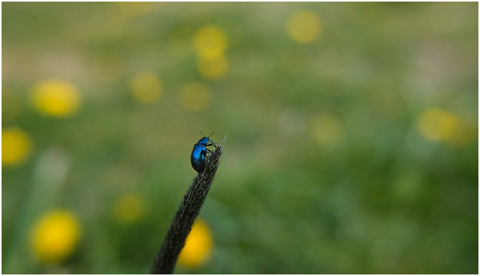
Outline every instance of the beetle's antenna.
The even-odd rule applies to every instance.
[[[204,171],[197,174],[187,191],[179,208],[172,222],[161,247],[154,261],[151,272],[155,274],[162,273],[173,273],[178,257],[185,244],[186,239],[196,219],[205,200],[214,179],[224,148],[224,140],[209,156],[209,160]]]
[[[200,128],[199,129],[202,135],[202,136],[206,137],[205,136]]]
[[[215,133],[215,131],[211,133],[208,137],[208,138]]]

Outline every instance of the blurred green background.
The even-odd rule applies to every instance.
[[[189,256],[183,256],[176,269],[180,273],[478,273],[478,3],[115,3],[2,3],[2,78],[2,273],[147,273],[181,199],[195,174],[188,159],[193,146],[201,137],[199,127],[217,143],[228,135],[219,172],[200,214],[203,227]]]

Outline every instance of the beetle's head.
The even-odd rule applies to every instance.
[[[203,138],[199,140],[198,144],[203,145],[207,145],[209,143],[210,139],[207,137],[203,137]]]

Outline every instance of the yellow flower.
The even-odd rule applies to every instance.
[[[74,250],[79,238],[80,232],[79,224],[75,216],[70,212],[63,210],[53,210],[40,217],[35,223],[31,237],[34,251],[40,261],[47,263],[56,263],[60,262],[69,256]]]
[[[429,108],[422,113],[417,120],[417,129],[422,136],[428,140],[435,142],[442,142],[447,143],[452,146],[456,146],[460,147],[469,145],[477,137],[478,129],[476,124],[459,118],[456,114],[439,108]]]
[[[31,139],[28,134],[21,130],[15,127],[10,127],[2,130],[2,166],[13,166],[18,165],[22,163],[29,157],[32,150],[32,143]]]
[[[130,86],[133,97],[138,101],[145,104],[150,104],[155,102],[159,100],[161,96],[162,92],[162,83],[158,76],[151,72],[143,72],[134,76],[131,82]]]
[[[334,116],[327,114],[322,114],[312,119],[313,135],[321,145],[325,146],[336,145],[336,143],[340,141],[343,137],[344,128],[341,122],[337,120]]]
[[[182,89],[182,103],[187,110],[194,111],[198,111],[203,110],[208,107],[211,101],[212,94],[208,86],[200,82],[192,82],[185,85]]]
[[[137,195],[128,193],[119,197],[114,201],[113,208],[113,215],[115,219],[121,223],[126,224],[131,224],[137,222],[142,216],[144,212],[144,206],[141,198]]]
[[[216,58],[223,55],[228,45],[228,40],[226,35],[224,31],[220,27],[213,25],[207,25],[198,30],[194,37],[193,44],[194,47],[200,57],[205,59]]]
[[[228,70],[228,59],[223,55],[213,58],[198,58],[197,63],[198,69],[201,75],[207,79],[216,80],[224,77]]]
[[[287,22],[286,28],[287,32],[291,39],[301,43],[310,43],[316,40],[320,33],[322,26],[320,18],[315,13],[308,11],[302,10],[298,11],[291,16]]]
[[[186,267],[193,268],[197,267],[207,262],[210,258],[213,245],[211,234],[207,224],[203,220],[198,220],[195,224],[187,238],[186,243],[179,257],[178,262],[182,265]]]
[[[76,87],[69,82],[58,80],[47,80],[34,85],[32,93],[32,103],[34,107],[38,112],[51,116],[58,117],[70,115],[76,112],[80,105],[80,95]]]
[[[425,138],[431,141],[438,142],[442,140],[447,140],[454,137],[459,125],[459,121],[456,115],[450,112],[437,108],[431,108],[424,111],[420,116],[417,121],[417,128],[420,134]]]

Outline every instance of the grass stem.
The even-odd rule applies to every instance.
[[[209,160],[204,171],[197,174],[187,191],[179,208],[172,222],[161,247],[154,261],[151,271],[152,274],[166,274],[173,273],[178,257],[185,244],[186,239],[191,230],[210,189],[220,162],[220,158],[223,152],[224,141],[208,156]]]

